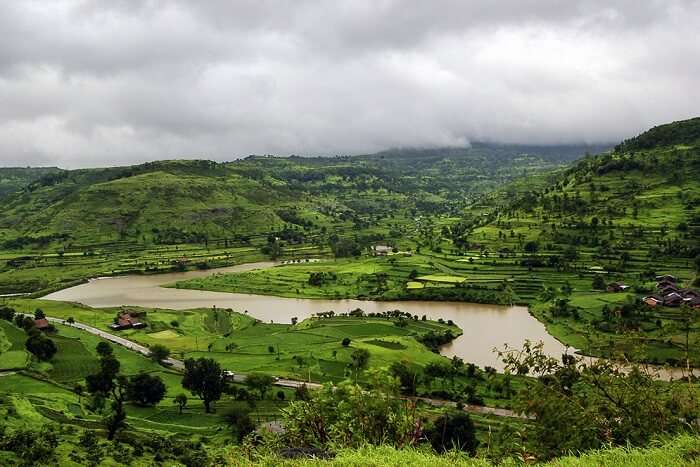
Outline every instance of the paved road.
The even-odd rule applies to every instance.
[[[98,336],[131,350],[142,354],[148,357],[152,352],[146,347],[122,337],[82,323],[75,322],[71,324],[64,319],[46,316],[48,321],[74,327]],[[465,404],[464,410],[468,412],[493,415],[506,417],[527,418],[511,410],[499,408]],[[318,389],[323,386],[320,384],[288,379],[277,379],[273,384],[277,386],[289,388],[297,388],[305,385],[310,389]],[[416,399],[434,406],[447,406],[456,407],[456,402],[450,401],[420,397]],[[179,370],[184,370],[184,362],[173,358],[169,358],[164,361],[168,365]],[[246,381],[246,375],[240,374],[233,374],[232,378],[233,382],[242,383]]]
[[[83,330],[131,350],[142,354],[150,358],[151,351],[146,347],[125,338],[79,322],[69,323],[64,319],[46,316],[46,319],[51,322],[57,323]],[[273,384],[277,386],[291,388],[297,388],[305,385],[310,389],[317,389],[323,386],[317,383],[309,383],[301,381],[286,379],[278,379]],[[173,368],[184,371],[184,361],[173,358],[169,358],[163,361]],[[233,374],[232,380],[237,383],[241,383],[245,382],[246,376],[241,374]]]
[[[49,317],[47,315],[46,319],[51,322],[58,323],[77,328],[98,336],[104,339],[124,347],[128,349],[142,354],[148,357],[151,355],[151,351],[146,347],[124,338],[85,324],[76,322],[71,324],[61,318]],[[172,367],[180,370],[184,370],[184,362],[173,358],[169,358],[163,361]]]
[[[481,414],[490,415],[494,415],[503,417],[507,417],[529,419],[533,418],[518,413],[508,409],[468,404],[464,404],[464,411]],[[416,399],[424,402],[433,406],[440,407],[446,406],[451,407],[456,407],[457,403],[452,401],[433,399],[422,397],[417,397]]]

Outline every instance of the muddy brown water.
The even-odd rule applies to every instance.
[[[456,302],[416,301],[382,301],[311,299],[301,299],[259,295],[166,288],[161,286],[172,282],[222,273],[240,272],[276,266],[271,262],[260,262],[202,271],[194,271],[153,275],[136,275],[94,279],[86,283],[46,295],[43,299],[77,302],[94,307],[112,307],[126,305],[175,309],[208,308],[214,306],[244,312],[266,322],[289,323],[294,316],[301,320],[319,312],[333,310],[340,313],[360,308],[367,312],[380,312],[397,309],[419,316],[425,315],[429,318],[451,320],[463,330],[464,334],[442,348],[442,354],[451,357],[455,355],[482,367],[489,366],[499,369],[503,367],[493,349],[507,344],[512,347],[520,347],[525,340],[542,341],[547,353],[558,356],[565,350],[565,346],[548,334],[543,324],[529,314],[527,308],[522,306],[503,306]]]

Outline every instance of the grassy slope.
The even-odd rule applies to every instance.
[[[123,332],[126,336],[145,344],[164,343],[179,351],[185,356],[204,356],[216,358],[226,367],[241,371],[250,370],[301,377],[307,376],[307,367],[312,369],[312,379],[333,380],[341,377],[349,360],[349,353],[358,347],[370,350],[370,368],[385,367],[396,360],[406,360],[415,366],[443,358],[428,351],[414,340],[412,334],[449,329],[458,332],[454,327],[428,321],[411,322],[406,328],[395,327],[391,321],[380,319],[339,317],[321,320],[307,320],[294,326],[257,323],[246,315],[208,309],[182,311],[148,310],[149,330]],[[67,326],[57,325],[58,335],[52,337],[60,349],[50,363],[32,363],[28,372],[0,376],[0,415],[10,429],[57,422],[65,429],[63,439],[68,441],[58,448],[62,462],[72,466],[63,456],[75,449],[70,443],[75,443],[75,428],[100,429],[100,415],[89,410],[87,397],[80,398],[70,389],[97,368],[96,346],[100,339],[92,335]],[[140,355],[118,346],[113,346],[124,375],[131,375],[143,371],[158,375],[166,382],[167,396],[157,407],[144,408],[131,405],[127,408],[130,431],[146,435],[150,432],[165,435],[173,434],[206,436],[211,446],[221,446],[229,440],[220,413],[246,403],[225,397],[215,404],[218,414],[204,414],[201,404],[192,396],[183,415],[178,414],[172,398],[182,392],[179,374],[167,370]],[[116,310],[94,310],[86,307],[56,302],[18,299],[8,303],[21,311],[30,311],[39,306],[50,316],[71,316],[106,329],[106,325]],[[283,401],[257,401],[253,416],[256,421],[267,421],[279,418],[279,410],[287,404]],[[480,438],[503,425],[503,420],[487,416],[475,415]],[[1,327],[15,330],[13,341],[23,342],[24,332],[3,321]],[[305,357],[304,368],[299,368],[291,358],[292,354]],[[195,345],[204,346],[213,343],[212,352],[193,352]],[[488,389],[478,382],[481,395],[490,403]],[[340,346],[340,339],[351,336],[352,344],[347,348]],[[427,416],[435,416],[437,409],[421,405]],[[233,341],[239,346],[228,352],[222,347]],[[286,400],[292,399],[292,391],[284,390]],[[268,345],[274,345],[275,353],[268,352]],[[107,459],[105,465],[111,465],[112,459]],[[281,357],[277,361],[277,348]]]
[[[658,443],[651,447],[634,449],[616,448],[588,453],[575,457],[574,456],[559,458],[553,461],[539,465],[557,467],[642,467],[662,466],[668,467],[700,465],[700,438],[692,436],[686,435]],[[335,459],[330,461],[310,460],[284,460],[273,457],[259,460],[251,465],[273,465],[295,467],[328,466],[340,467],[361,466],[381,467],[413,465],[428,465],[436,467],[464,466],[469,467],[487,467],[494,464],[484,460],[473,459],[455,454],[440,456],[422,450],[398,450],[387,447],[367,447],[362,449],[340,451]],[[229,454],[229,458],[234,465],[238,465],[236,458],[238,452]],[[506,461],[503,465],[523,465],[518,461]]]
[[[94,243],[124,239],[146,241],[169,229],[220,238],[237,234],[251,234],[273,231],[285,222],[277,212],[286,205],[311,209],[316,220],[323,222],[324,212],[364,210],[363,203],[374,204],[376,208],[395,197],[406,208],[417,201],[437,206],[449,204],[446,182],[455,187],[470,181],[468,188],[458,188],[459,192],[481,193],[493,184],[510,179],[524,171],[536,171],[556,165],[567,156],[521,155],[526,148],[486,147],[478,149],[433,151],[433,158],[423,158],[412,153],[348,158],[252,158],[227,164],[218,164],[207,161],[169,161],[119,168],[66,171],[33,182],[22,192],[9,199],[4,218],[0,223],[0,234],[10,239],[19,234],[35,236],[69,234],[67,242]],[[416,167],[421,168],[422,178],[415,178]],[[575,148],[574,153],[581,154],[584,148]]]
[[[7,168],[0,168],[0,199],[22,190],[29,184],[46,175],[58,173],[62,170],[54,167],[34,168],[15,167]]]
[[[71,390],[76,383],[84,383],[85,376],[94,372],[99,362],[95,348],[100,338],[67,326],[57,325],[58,335],[52,337],[59,349],[52,361],[47,363],[32,362],[26,371],[0,376],[0,415],[8,427],[40,426],[53,421],[65,426],[81,428],[100,428],[101,415],[89,410],[87,397],[80,398]],[[141,355],[118,346],[113,345],[115,355],[121,364],[121,373],[128,376],[146,372],[160,376],[166,385],[166,398],[156,407],[139,407],[131,405],[127,408],[130,430],[145,433],[152,431],[167,435],[175,433],[196,434],[220,438],[223,424],[220,414],[204,414],[202,402],[188,393],[189,400],[187,408],[181,416],[172,400],[176,395],[187,392],[181,388],[181,375],[157,364]],[[279,409],[286,403],[267,400],[259,401],[253,413],[253,417],[263,421],[276,418]],[[225,398],[214,405],[220,412],[246,403]],[[27,340],[23,332],[7,322],[1,321],[2,329],[13,328],[19,341]],[[288,399],[293,392],[285,390]]]

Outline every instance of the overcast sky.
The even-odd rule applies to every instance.
[[[102,166],[180,157],[228,160],[252,154],[351,154],[372,152],[392,147],[426,147],[468,144],[470,140],[545,144],[618,141],[652,125],[700,115],[700,0],[606,0],[574,1],[562,0],[348,1],[112,0],[60,1],[2,0],[0,6],[0,165]]]

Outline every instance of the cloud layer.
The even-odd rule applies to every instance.
[[[250,154],[346,154],[371,152],[391,147],[459,145],[475,140],[545,144],[618,141],[652,125],[698,115],[700,106],[700,43],[696,27],[700,22],[700,0],[639,0],[563,2],[558,0],[460,1],[268,1],[188,0],[1,1],[0,7],[0,165],[102,166],[168,158],[201,157],[225,161]]]

